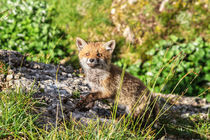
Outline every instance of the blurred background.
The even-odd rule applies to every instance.
[[[71,64],[76,69],[80,68],[75,43],[75,37],[80,37],[88,41],[108,41],[112,39],[116,40],[117,46],[113,58],[113,63],[121,67],[126,66],[126,70],[142,80],[155,92],[168,93],[184,94],[188,96],[199,96],[205,98],[210,101],[209,89],[210,84],[210,0],[43,0],[0,0],[0,49],[11,50],[15,50],[27,55],[28,60],[46,63],[62,64],[67,65]]]

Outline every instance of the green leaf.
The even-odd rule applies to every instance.
[[[146,52],[146,55],[154,55],[155,53],[155,49],[151,49],[150,51]]]
[[[171,34],[170,39],[174,42],[178,41],[178,37],[174,36],[176,35],[172,35]]]

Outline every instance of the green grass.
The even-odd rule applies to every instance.
[[[131,116],[123,116],[120,118],[116,118],[117,106],[117,101],[113,109],[112,114],[113,112],[112,118],[108,121],[102,122],[98,120],[89,120],[88,125],[85,125],[80,122],[76,121],[70,115],[69,118],[64,118],[64,121],[55,125],[49,124],[53,127],[47,130],[39,125],[38,124],[39,114],[36,114],[36,107],[40,105],[40,103],[32,98],[34,91],[28,92],[30,93],[26,93],[20,88],[16,88],[18,89],[8,92],[0,92],[0,139],[61,139],[150,139],[159,138],[165,135],[164,130],[169,134],[182,136],[187,138],[191,137],[207,139],[209,136],[209,118],[202,120],[198,118],[191,118],[191,120],[180,119],[176,125],[167,123],[162,128],[156,129],[153,126],[155,121],[166,112],[161,111],[157,117],[151,122],[149,122],[150,117],[145,118],[147,125],[142,126],[142,121],[138,120],[134,122]],[[78,98],[80,92],[76,91],[74,94],[75,98]],[[121,81],[123,81],[123,75],[125,71],[126,65],[124,65],[123,72],[121,77]],[[144,115],[140,117],[144,117]]]
[[[128,116],[122,116],[122,118],[116,119],[117,105],[114,107],[113,112],[112,118],[108,121],[101,122],[99,119],[95,120],[89,120],[88,125],[85,125],[80,122],[76,121],[70,115],[69,118],[64,118],[64,121],[58,124],[56,120],[56,125],[50,124],[52,129],[48,130],[39,125],[39,114],[35,113],[37,108],[35,107],[40,106],[40,102],[32,98],[34,91],[28,92],[30,93],[26,93],[20,88],[16,88],[18,89],[5,92],[0,92],[0,139],[143,139],[147,138],[151,139],[155,137],[158,130],[155,130],[150,127],[142,127],[132,120],[132,117]],[[76,91],[74,94],[78,97],[80,93]],[[122,82],[124,77],[122,73]],[[125,66],[124,71],[125,73]],[[62,104],[61,107],[62,110]],[[58,120],[58,118],[55,119]]]
[[[76,36],[80,36],[85,38],[86,39],[90,38],[94,35],[92,33],[99,35],[100,33],[101,37],[107,29],[102,27],[107,27],[112,26],[109,16],[109,13],[112,1],[110,0],[89,0],[85,1],[81,0],[54,0],[56,1],[45,0],[52,6],[56,8],[57,14],[56,18],[54,18],[55,24],[64,29],[69,33],[71,38],[69,39],[75,39]]]
[[[66,121],[52,128],[48,131],[42,128],[39,128],[36,121],[39,117],[39,115],[34,113],[35,107],[38,102],[32,98],[33,92],[28,93],[24,93],[21,89],[17,89],[9,92],[0,92],[0,139],[24,139],[22,138],[30,139],[128,139],[126,138],[133,139],[151,138],[155,135],[154,131],[150,130],[146,133],[143,131],[136,132],[132,127],[128,127],[131,122],[128,122],[127,119],[122,119],[117,122],[114,119],[110,122],[106,121],[103,123],[98,120],[93,120],[89,122],[87,126],[75,121],[71,117],[70,121]]]
[[[38,116],[33,115],[30,113],[33,109],[34,102],[32,98],[31,99],[31,94],[25,94],[21,89],[17,89],[17,91],[5,92],[0,92],[0,139],[5,138],[13,138],[17,139],[19,138],[26,137],[29,133],[32,137],[32,131],[35,131],[35,127],[33,123],[37,117]]]
[[[138,125],[135,124],[130,117],[126,117],[124,116],[118,120],[114,117],[109,121],[102,122],[98,120],[90,120],[87,125],[83,125],[83,124],[75,120],[69,116],[69,119],[54,126],[49,130],[39,127],[37,123],[37,119],[39,118],[39,114],[34,114],[36,105],[40,103],[32,98],[33,92],[25,93],[21,89],[17,89],[9,92],[0,92],[0,139],[63,139],[146,139],[152,139],[160,137],[165,134],[159,129],[155,129],[151,127],[144,127],[138,128]],[[201,120],[199,117],[192,117],[190,122],[193,122],[190,127],[186,125],[185,121],[180,121],[180,125],[167,124],[167,125],[163,130],[170,134],[188,136],[195,136],[198,138],[208,139],[209,135],[209,118]]]
[[[119,42],[123,38],[115,35],[117,34],[113,34],[115,28],[111,21],[110,16],[110,11],[112,0],[85,0],[87,1],[79,0],[53,0],[55,1],[48,0],[44,0],[47,1],[49,5],[56,9],[57,13],[54,17],[53,22],[56,26],[64,30],[68,35],[68,41],[70,42],[69,49],[73,50],[73,51],[66,60],[78,68],[79,66],[78,64],[77,49],[75,45],[75,39],[76,37],[80,37],[88,41],[105,41],[110,40],[114,38]]]
[[[193,116],[190,118],[192,121],[194,125],[194,128],[189,129],[190,131],[198,133],[201,137],[205,139],[210,138],[210,123],[209,116],[210,118],[210,113],[208,112],[208,114],[207,118],[205,119],[200,119],[200,116]],[[209,112],[210,110],[208,110]]]
[[[8,66],[4,63],[1,61],[0,62],[0,74],[7,74],[8,72]]]

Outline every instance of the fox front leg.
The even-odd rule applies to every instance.
[[[76,107],[79,108],[83,108],[90,103],[92,103],[97,100],[100,99],[100,94],[103,94],[100,92],[93,92],[91,93],[90,93],[84,97],[82,96],[81,95],[81,100],[77,103]]]
[[[91,93],[90,93],[84,97],[82,97],[82,98],[76,106],[78,108],[83,108],[90,103],[95,101],[98,100],[103,99],[110,98],[109,94],[100,92],[93,92]]]

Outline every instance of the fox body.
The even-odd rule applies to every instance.
[[[107,43],[101,42],[92,42],[86,43],[82,38],[76,38],[76,44],[78,48],[79,52],[79,57],[80,63],[85,73],[85,79],[91,88],[91,92],[80,101],[77,106],[79,107],[83,107],[89,103],[97,100],[104,99],[108,99],[114,101],[118,100],[118,105],[124,108],[128,114],[132,113],[136,117],[143,114],[148,104],[149,104],[153,101],[153,97],[145,85],[137,78],[126,72],[125,73],[123,79],[122,85],[120,88],[122,70],[116,66],[111,63],[112,54],[114,50],[115,46],[115,41],[113,40],[106,42]]]

